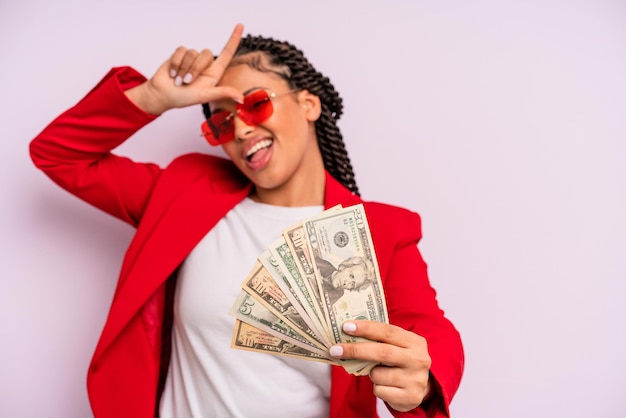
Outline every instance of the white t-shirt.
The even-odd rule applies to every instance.
[[[281,207],[258,203],[247,198],[229,212],[203,239],[189,255],[180,270],[175,297],[171,363],[160,405],[160,415],[164,418],[209,417],[327,417],[329,412],[330,380],[330,366],[323,363],[234,349],[230,347],[235,319],[228,314],[246,276],[250,273],[256,259],[281,233],[283,229],[322,211],[323,206],[297,207]]]

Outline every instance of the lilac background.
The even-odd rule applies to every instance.
[[[237,2],[132,0],[100,2],[72,0],[0,2],[1,95],[0,188],[3,198],[0,218],[2,275],[0,283],[0,417],[90,417],[85,387],[86,369],[106,316],[123,253],[133,229],[91,208],[57,188],[30,164],[27,143],[59,113],[75,103],[113,66],[129,64],[148,75],[179,45],[219,50],[236,21],[245,23],[247,31],[293,41],[334,83],[345,98],[346,114],[340,121],[364,198],[410,207],[423,215],[425,237],[421,246],[442,305],[463,335],[467,358],[466,374],[451,410],[455,418],[588,417],[626,417],[623,394],[626,383],[626,303],[626,3],[618,0],[444,1],[243,1]],[[200,109],[172,111],[141,131],[119,150],[137,159],[166,163],[178,154],[193,150],[210,151],[199,137]]]

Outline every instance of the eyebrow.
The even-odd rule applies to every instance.
[[[244,97],[253,91],[263,89],[268,89],[265,87],[253,87],[243,92]]]

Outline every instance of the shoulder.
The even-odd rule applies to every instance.
[[[193,172],[200,171],[205,173],[208,171],[218,173],[226,172],[233,170],[237,171],[237,169],[231,161],[214,155],[199,153],[190,153],[176,157],[166,168],[166,170]]]
[[[369,216],[370,213],[375,216],[396,216],[402,219],[420,218],[419,214],[409,209],[385,203],[373,201],[363,201],[363,204]]]
[[[245,181],[245,177],[231,161],[227,159],[212,155],[199,153],[189,153],[176,158],[165,168],[165,172],[171,176],[192,179],[203,177],[208,177],[214,180],[225,180],[230,179],[238,182]]]
[[[363,201],[363,203],[370,227],[374,239],[385,241],[404,242],[418,242],[421,238],[421,218],[419,214],[411,210],[390,204],[372,201]]]
[[[158,180],[155,192],[159,191],[169,196],[176,195],[185,189],[192,187],[197,188],[204,193],[216,194],[237,192],[249,188],[249,181],[230,160],[211,155],[199,153],[191,153],[182,155],[173,160],[162,172]]]
[[[408,223],[416,223],[421,226],[421,218],[419,214],[409,209],[384,203],[372,201],[363,201],[367,216],[375,222],[379,222],[380,221],[386,223],[402,225]]]

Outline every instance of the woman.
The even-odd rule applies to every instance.
[[[111,310],[88,372],[88,389],[95,417],[289,416],[376,417],[376,397],[383,399],[394,416],[447,416],[449,403],[459,384],[463,367],[463,353],[459,335],[439,308],[416,244],[421,236],[419,216],[413,212],[379,203],[363,202],[371,228],[392,325],[366,321],[354,321],[344,324],[344,332],[376,341],[371,343],[339,344],[330,348],[330,356],[343,359],[358,359],[379,363],[368,376],[356,377],[338,367],[229,349],[234,320],[226,314],[254,258],[286,227],[332,206],[362,203],[336,121],[342,113],[341,100],[331,84],[290,44],[259,37],[241,38],[243,27],[237,25],[221,54],[215,60],[212,52],[178,48],[149,81],[129,67],[113,69],[88,95],[45,128],[31,143],[32,160],[54,181],[77,196],[138,228],[123,263]],[[180,156],[164,169],[154,164],[139,164],[110,151],[166,110],[202,104],[207,118],[202,130],[209,143],[222,146],[230,160],[199,154]]]

